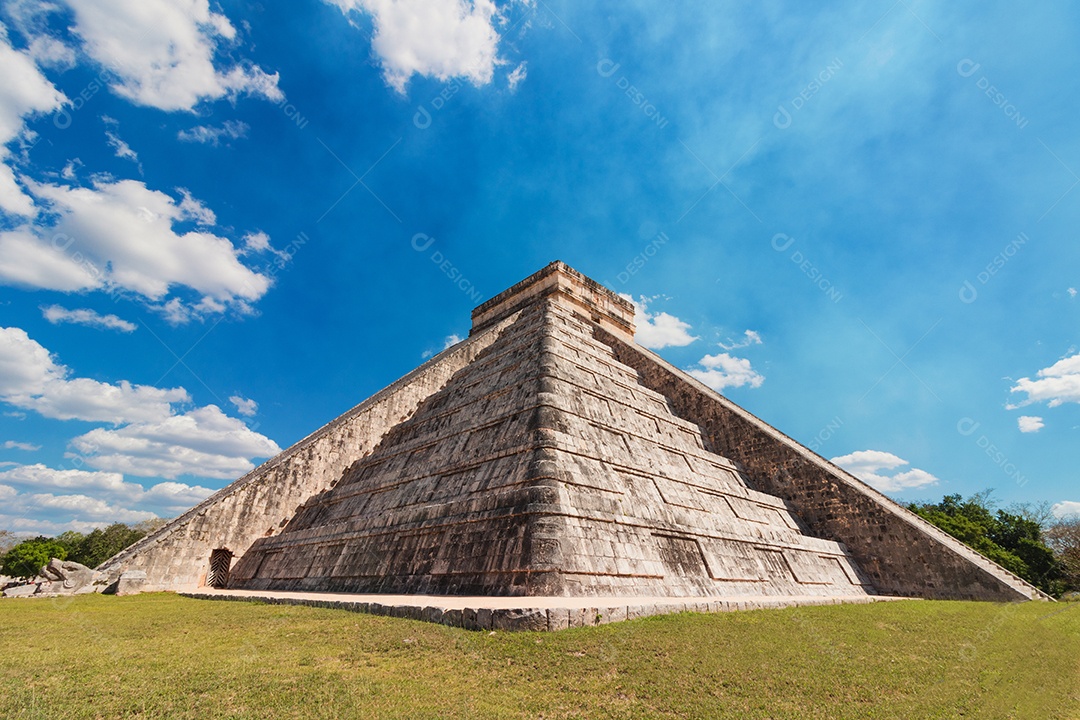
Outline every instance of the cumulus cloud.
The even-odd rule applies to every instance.
[[[24,451],[30,451],[30,452],[39,450],[42,446],[29,443],[10,440],[4,442],[2,447],[5,449],[16,449]]]
[[[274,456],[281,450],[272,440],[251,430],[238,419],[227,417],[216,405],[209,405],[158,421],[133,423],[117,429],[97,428],[73,439],[70,446],[82,456],[85,462],[96,469],[145,477],[160,477],[174,479],[181,475],[228,479],[244,474],[255,467],[249,458]]]
[[[55,536],[66,531],[73,531],[83,533],[88,533],[97,528],[104,528],[113,521],[88,521],[70,520],[62,522],[42,519],[39,512],[36,517],[28,517],[21,515],[0,513],[0,526],[10,530],[18,536],[31,537],[40,535],[49,536]]]
[[[648,304],[655,299],[642,296],[636,299],[627,294],[619,293],[621,297],[633,303],[635,310],[635,339],[638,344],[651,349],[660,349],[668,347],[683,347],[695,341],[699,338],[690,334],[691,325],[666,312],[652,313],[648,311]]]
[[[1070,516],[1080,516],[1080,502],[1076,501],[1063,501],[1053,505],[1051,509],[1052,514],[1058,518],[1062,518]]]
[[[236,30],[226,16],[212,11],[207,0],[65,0],[74,12],[74,30],[87,54],[111,73],[111,90],[133,103],[168,111],[191,110],[201,101],[246,94],[265,97],[276,101],[284,99],[278,84],[278,73],[268,74],[256,65],[248,63],[226,65],[215,60],[219,50],[235,44]]]
[[[527,76],[527,62],[522,61],[507,77],[508,86],[511,91],[515,90],[519,83],[525,80]]]
[[[443,343],[443,345],[440,351],[444,351],[461,342],[464,339],[455,333],[445,337]],[[436,351],[429,349],[422,352],[422,358],[427,359],[435,355]]]
[[[268,234],[262,231],[256,231],[245,235],[243,239],[244,243],[243,253],[260,253],[268,251],[279,256],[285,254],[276,250],[271,246]]]
[[[253,416],[257,413],[258,404],[254,400],[242,398],[242,396],[234,395],[229,398],[229,400],[236,408],[238,413],[245,416]]]
[[[211,488],[168,481],[157,483],[149,487],[126,481],[120,473],[51,468],[39,463],[31,465],[22,465],[0,473],[0,482],[24,490],[27,495],[47,491],[54,497],[56,491],[81,497],[91,496],[128,507],[137,506],[144,510],[150,509],[172,514],[182,511],[200,502],[213,492]]]
[[[747,329],[745,330],[742,338],[736,342],[729,339],[727,343],[722,342],[717,344],[724,350],[729,351],[739,349],[755,345],[762,345],[762,340],[759,333],[755,331]]]
[[[188,130],[180,130],[177,136],[180,141],[207,144],[217,147],[222,140],[245,138],[250,127],[245,122],[228,120],[221,127],[203,126],[196,126]]]
[[[63,70],[72,67],[76,61],[74,49],[66,45],[60,40],[49,35],[49,16],[60,9],[57,4],[44,0],[6,0],[4,4],[5,15],[10,20],[13,27],[28,41],[27,54],[40,66]]]
[[[325,0],[337,6],[347,15],[353,10],[370,15],[374,24],[373,52],[378,56],[386,83],[403,94],[407,83],[413,73],[443,81],[460,77],[480,86],[490,82],[496,65],[502,64],[497,55],[499,36],[492,21],[498,17],[495,3],[489,0]]]
[[[750,360],[732,356],[727,353],[721,353],[717,355],[706,355],[698,362],[698,367],[687,369],[688,373],[709,387],[720,393],[727,387],[741,387],[747,385],[753,388],[760,387],[765,378],[752,368]]]
[[[1043,418],[1036,416],[1022,416],[1018,418],[1018,427],[1021,433],[1030,433],[1037,432],[1044,427]]]
[[[10,165],[7,144],[25,132],[24,118],[56,110],[68,102],[67,98],[42,75],[31,56],[12,47],[9,41],[6,27],[0,23],[0,65],[3,69],[4,80],[0,85],[0,209],[16,216],[31,216],[35,211],[33,200],[20,186]]]
[[[69,69],[75,65],[76,57],[74,49],[57,39],[46,35],[39,35],[31,40],[27,49],[27,53],[40,67],[55,68],[61,70]]]
[[[79,517],[89,521],[133,523],[154,519],[158,517],[155,513],[148,511],[131,510],[85,495],[57,495],[43,493],[31,495],[26,499],[26,504],[29,508],[77,513]]]
[[[98,289],[115,289],[133,292],[149,300],[160,301],[176,286],[188,287],[206,298],[244,310],[268,290],[271,280],[240,263],[238,250],[229,240],[202,229],[181,231],[176,226],[190,221],[202,226],[213,222],[213,213],[183,190],[181,202],[136,180],[111,181],[99,180],[90,188],[31,183],[32,193],[48,203],[55,220],[51,227],[24,227],[0,233],[0,283],[71,292]]]
[[[40,307],[44,318],[53,324],[67,323],[76,324],[99,329],[108,329],[128,333],[135,331],[138,326],[113,314],[102,315],[91,309],[67,309],[58,305]]]
[[[1047,368],[1039,370],[1035,380],[1025,377],[1017,381],[1010,391],[1014,393],[1023,393],[1028,396],[1018,403],[1007,407],[1013,409],[1039,402],[1047,402],[1049,407],[1055,407],[1067,402],[1080,403],[1080,353],[1076,353],[1057,362]]]
[[[121,139],[117,133],[112,130],[106,130],[106,137],[108,145],[113,148],[115,156],[123,159],[127,159],[135,163],[139,168],[141,174],[142,167],[137,154],[128,143]],[[116,121],[106,117],[107,124],[117,125]]]
[[[939,479],[927,472],[917,468],[887,474],[883,471],[893,471],[910,464],[892,453],[874,450],[863,450],[846,455],[832,458],[831,462],[843,468],[856,477],[882,492],[897,492],[937,484]]]
[[[75,169],[83,164],[79,158],[74,158],[66,163],[60,174],[63,179],[71,181],[75,180],[77,176]]]
[[[68,368],[56,362],[48,351],[19,328],[0,328],[0,400],[20,408],[33,410],[46,417],[65,420],[73,419],[115,423],[159,421],[172,415],[171,403],[189,401],[188,392],[182,388],[162,389],[122,381],[118,384],[110,384],[87,378],[72,378]]]

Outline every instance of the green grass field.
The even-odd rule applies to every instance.
[[[235,602],[195,601],[166,593],[121,598],[100,596],[0,601],[0,717],[7,718],[632,718],[1080,718],[1080,603],[1001,605],[985,603],[912,601],[707,615],[683,614],[552,633],[478,633],[417,622],[334,610]]]

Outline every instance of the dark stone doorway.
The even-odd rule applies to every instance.
[[[215,588],[226,588],[228,584],[229,576],[233,555],[231,551],[225,548],[220,548],[212,551],[210,558],[209,570],[207,574],[206,582],[207,586]]]

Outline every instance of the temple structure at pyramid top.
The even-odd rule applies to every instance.
[[[906,597],[1021,600],[1046,597],[1031,586],[802,446],[635,342],[633,304],[560,262],[555,262],[474,309],[470,337],[440,354],[101,566],[115,577],[126,571],[146,573],[145,589],[187,590],[203,586],[268,591],[543,597],[800,598]]]
[[[599,327],[616,335],[625,341],[632,342],[635,334],[634,307],[632,303],[616,293],[559,261],[554,261],[544,268],[473,309],[470,336],[487,328],[526,306],[547,299],[558,301]]]

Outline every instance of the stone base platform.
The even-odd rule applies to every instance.
[[[544,597],[392,595],[236,590],[222,590],[203,588],[197,591],[179,592],[182,596],[199,599],[249,601],[331,608],[425,621],[473,630],[534,631],[553,631],[576,627],[591,626],[655,615],[685,612],[718,612],[845,604],[868,604],[874,602],[913,599],[877,595],[826,596],[747,596],[726,598],[688,597]]]

